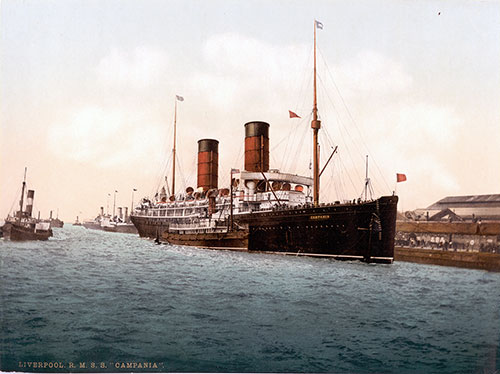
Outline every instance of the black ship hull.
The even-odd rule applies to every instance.
[[[253,213],[237,221],[248,226],[249,234],[248,251],[269,252],[330,257],[347,260],[356,259],[368,262],[392,263],[394,256],[394,243],[398,196],[386,196],[374,201],[351,204],[339,204],[307,208],[302,208]]]

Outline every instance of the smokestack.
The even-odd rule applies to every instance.
[[[118,207],[118,215],[119,219],[123,219],[122,212],[122,207]]]
[[[27,197],[26,213],[28,217],[31,217],[33,209],[33,203],[35,190],[28,190]]]
[[[212,189],[218,189],[218,141],[213,139],[203,139],[198,141],[198,165],[197,188],[202,187],[204,192]]]
[[[252,122],[245,123],[245,170],[255,172],[267,172],[269,169],[269,124],[265,122],[257,121]]]
[[[49,219],[52,220],[52,211],[50,211],[50,214]]]
[[[104,207],[100,207],[100,215],[103,216],[104,216]]]
[[[128,207],[125,207],[124,210],[125,211],[124,216],[124,221],[127,222],[128,220]]]

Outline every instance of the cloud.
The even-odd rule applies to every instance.
[[[96,72],[98,80],[103,83],[109,85],[128,86],[132,88],[144,88],[157,83],[165,76],[168,71],[169,60],[167,54],[161,48],[149,46],[137,47],[131,51],[126,51],[116,48],[112,48],[108,54],[100,60],[96,68]]]
[[[253,110],[259,108],[261,112],[266,110],[261,103],[268,103],[269,108],[280,96],[282,101],[286,101],[293,83],[293,77],[297,77],[297,70],[301,67],[309,49],[303,45],[297,44],[282,46],[275,45],[253,38],[233,33],[226,33],[213,36],[207,39],[203,48],[204,70],[192,73],[190,81],[191,88],[198,87],[207,93],[207,97],[212,105],[220,109],[225,109],[230,105],[236,105],[247,110]]]
[[[139,113],[123,108],[112,109],[89,105],[76,111],[64,122],[53,124],[46,133],[49,147],[56,155],[80,162],[91,163],[103,168],[128,168],[132,164],[141,163],[145,160],[153,160],[157,157],[155,152],[161,145],[161,139],[157,136],[159,127],[152,119],[143,116]]]
[[[101,168],[112,168],[125,169],[132,164],[141,164],[141,170],[152,168],[152,163],[144,164],[144,160],[157,160],[163,153],[159,154],[158,149],[164,146],[165,131],[161,129],[165,125],[158,108],[163,97],[158,95],[158,87],[165,87],[165,77],[169,76],[169,59],[166,52],[159,47],[147,46],[140,46],[130,50],[114,48],[96,64],[93,70],[95,74],[94,79],[100,89],[96,95],[87,98],[86,102],[67,114],[65,119],[50,125],[47,134],[47,141],[52,152],[67,159],[96,165]]]
[[[401,104],[386,107],[382,115],[387,119],[383,121],[380,114],[376,120],[372,122],[374,127],[376,122],[384,128],[385,134],[389,134],[397,143],[399,146],[404,145],[401,150],[404,154],[413,155],[423,152],[436,154],[437,157],[441,157],[451,150],[453,144],[457,139],[458,130],[464,123],[451,108],[439,106],[430,103],[420,102],[409,104]]]
[[[366,50],[361,52],[353,58],[342,62],[335,67],[334,71],[337,76],[341,86],[344,87],[345,95],[351,97],[359,95],[372,94],[380,97],[390,95],[401,94],[407,92],[413,86],[413,79],[411,75],[405,71],[403,65],[397,61],[377,52],[369,50]]]
[[[218,73],[242,76],[262,76],[272,78],[280,77],[289,70],[296,70],[296,61],[302,61],[309,50],[305,45],[293,44],[282,46],[270,44],[257,39],[233,33],[226,33],[213,36],[206,41],[203,50],[204,59],[216,69],[214,70]]]
[[[364,119],[363,128],[368,129],[369,135],[370,148],[377,157],[377,163],[381,165],[390,187],[394,188],[394,176],[397,171],[407,174],[408,181],[398,186],[398,190],[403,191],[406,203],[411,202],[413,207],[423,207],[444,196],[459,193],[462,181],[459,177],[458,168],[465,169],[456,162],[456,153],[460,130],[466,124],[453,108],[422,102],[407,103],[403,104],[396,102],[380,109],[369,117]]]

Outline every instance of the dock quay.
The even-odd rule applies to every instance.
[[[500,221],[478,222],[440,222],[418,221],[398,221],[396,225],[396,233],[394,260],[410,262],[477,269],[500,272]]]
[[[399,261],[446,266],[459,267],[464,268],[484,270],[495,272],[500,272],[500,254],[496,253],[461,251],[450,251],[426,248],[404,247],[395,247],[394,261]]]

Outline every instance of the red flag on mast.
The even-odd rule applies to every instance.
[[[397,178],[397,183],[406,181],[407,179],[405,174],[396,173],[398,174],[396,174]]]
[[[301,118],[300,116],[293,112],[289,110],[289,118]]]

